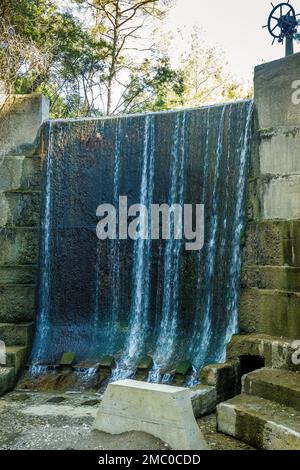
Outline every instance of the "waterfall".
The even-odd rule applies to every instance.
[[[245,220],[245,203],[248,162],[250,140],[253,110],[254,106],[253,102],[249,102],[247,110],[247,114],[246,123],[244,131],[241,135],[240,160],[240,168],[237,187],[236,204],[234,218],[234,235],[232,239],[231,251],[232,253],[230,267],[228,293],[229,291],[229,299],[227,307],[227,311],[229,320],[224,338],[224,346],[219,359],[224,362],[225,357],[225,350],[226,344],[230,341],[233,334],[237,333],[238,329],[238,303],[239,291],[237,287],[239,282],[241,266],[240,242]]]
[[[50,120],[49,124],[48,139],[48,147],[46,159],[46,175],[45,196],[42,222],[41,239],[42,244],[41,249],[41,254],[39,292],[39,302],[36,329],[37,333],[35,339],[31,357],[33,364],[42,360],[43,356],[43,349],[51,331],[49,331],[50,326],[49,319],[49,313],[51,289],[50,281],[51,277],[51,213],[52,191],[53,163],[52,151],[53,149],[53,124]]]
[[[223,362],[227,343],[237,330],[239,287],[241,264],[240,241],[244,225],[246,187],[250,148],[253,103],[249,100],[225,105],[206,107],[190,110],[104,119],[70,120],[49,123],[47,158],[45,162],[44,196],[40,258],[40,292],[36,334],[32,358],[34,364],[56,364],[63,351],[74,351],[78,362],[86,361],[92,366],[105,354],[113,355],[117,363],[111,380],[135,375],[139,358],[146,354],[153,358],[154,365],[149,375],[151,381],[170,382],[177,360],[189,360],[195,369],[188,383],[195,383],[200,368],[208,363]],[[119,196],[127,196],[129,204],[138,203],[149,208],[151,204],[205,204],[205,238],[203,250],[196,252],[185,252],[185,240],[181,239],[181,225],[171,222],[171,239],[152,240],[143,232],[133,240],[98,240],[96,236],[96,210],[100,203],[110,203],[118,207]],[[145,213],[140,211],[140,227],[151,220],[145,220]]]
[[[117,237],[115,240],[112,240],[112,265],[111,269],[112,273],[111,291],[112,299],[111,313],[109,321],[110,326],[108,335],[110,343],[109,346],[109,352],[113,353],[116,331],[118,324],[118,318],[120,306],[120,241]],[[121,148],[122,141],[121,136],[122,124],[120,119],[117,119],[116,124],[115,149],[114,166],[113,189],[113,203],[114,207],[117,207],[119,199],[120,187],[120,170]]]
[[[134,244],[133,268],[132,285],[133,291],[130,315],[129,333],[125,345],[121,360],[119,361],[113,374],[113,380],[130,376],[135,369],[136,361],[143,351],[146,335],[149,327],[148,320],[150,282],[151,260],[151,238],[148,233],[140,233]],[[145,120],[142,173],[140,196],[140,203],[149,209],[153,200],[154,178],[154,157],[155,149],[154,145],[155,139],[154,116],[147,116]],[[148,215],[143,212],[140,215],[142,226],[149,225]]]
[[[181,230],[181,225],[173,219],[170,229],[172,235],[166,242],[164,261],[163,293],[162,316],[159,333],[153,356],[154,366],[150,374],[150,380],[156,382],[159,380],[161,369],[167,367],[174,352],[177,337],[178,311],[179,306],[178,298],[179,282],[180,260],[180,254],[182,249]],[[184,198],[185,176],[186,157],[185,140],[186,128],[186,114],[184,111],[180,117],[179,113],[176,118],[171,155],[170,174],[170,184],[169,199],[168,203],[170,207],[174,204],[178,204],[183,207]]]

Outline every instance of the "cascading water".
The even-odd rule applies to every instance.
[[[150,374],[150,381],[159,381],[161,370],[167,367],[174,352],[174,348],[176,343],[178,323],[178,287],[180,272],[180,253],[182,248],[181,229],[181,223],[173,217],[173,221],[170,225],[170,233],[174,234],[166,243],[164,262],[163,291],[162,317],[159,329],[159,333],[155,347],[153,356],[154,366]],[[175,204],[179,204],[182,209],[184,201],[185,171],[186,159],[185,137],[186,113],[177,116],[176,121],[173,138],[173,143],[171,155],[170,180],[171,184],[169,194],[168,203],[171,208]]]
[[[223,361],[226,344],[237,329],[237,313],[240,267],[240,241],[243,228],[247,171],[249,160],[253,103],[248,100],[227,105],[207,107],[191,110],[131,116],[114,119],[97,119],[54,121],[48,122],[48,147],[45,181],[45,200],[42,221],[42,237],[39,311],[32,360],[33,364],[56,364],[63,351],[74,351],[78,361],[95,361],[108,353],[114,355],[117,362],[112,378],[126,377],[134,373],[139,359],[146,354],[153,358],[155,364],[148,379],[168,381],[175,362],[181,359],[190,360],[194,368],[193,382],[199,369],[207,363]],[[96,234],[96,208],[103,203],[118,206],[119,196],[128,196],[128,206],[143,204],[205,204],[205,237],[202,252],[187,252],[177,233],[167,241],[145,238],[98,241]],[[146,216],[142,212],[139,216],[142,226]]]
[[[137,360],[143,351],[145,342],[145,338],[149,327],[148,319],[151,263],[151,240],[148,229],[145,233],[140,233],[134,245],[132,289],[133,288],[132,302],[130,316],[129,332],[121,359],[113,373],[113,379],[123,378],[129,376],[134,372]],[[145,120],[144,143],[142,175],[140,197],[140,203],[149,209],[153,200],[154,178],[154,142],[155,136],[153,116],[147,116]],[[140,224],[145,227],[149,225],[148,213],[141,212],[140,217],[141,219]]]
[[[53,143],[52,121],[49,123],[48,142],[48,149],[46,163],[46,183],[45,188],[44,215],[42,221],[42,226],[41,237],[42,243],[40,260],[40,285],[39,308],[39,314],[37,319],[36,332],[37,330],[34,346],[32,353],[33,363],[41,361],[42,357],[42,349],[51,334],[48,316],[49,312],[50,294],[50,287],[51,279],[50,275],[51,265],[51,203],[53,163],[52,153]],[[37,366],[37,369],[33,364],[32,369],[32,373],[36,374],[41,373],[41,366]]]

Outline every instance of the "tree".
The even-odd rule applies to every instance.
[[[92,31],[96,38],[100,40],[106,41],[109,49],[105,73],[102,77],[102,84],[105,88],[105,113],[108,115],[113,114],[118,110],[122,109],[122,95],[126,92],[128,85],[128,76],[132,77],[132,72],[144,61],[133,59],[133,52],[145,54],[153,50],[153,44],[149,44],[143,45],[143,42],[148,42],[145,37],[149,31],[151,21],[155,18],[161,18],[166,11],[166,7],[169,2],[165,0],[75,0],[83,7],[91,7],[95,23]],[[114,92],[116,88],[120,96],[117,102],[117,110],[114,106]]]
[[[0,11],[3,24],[8,25],[14,32],[13,38],[11,38],[9,47],[3,47],[0,51],[2,64],[10,64],[10,68],[6,68],[6,76],[10,70],[8,81],[9,89],[5,85],[6,91],[19,93],[42,92],[50,98],[51,106],[51,116],[58,117],[88,115],[93,111],[92,98],[89,92],[94,74],[99,72],[103,66],[103,60],[107,53],[106,44],[101,41],[96,41],[86,30],[79,20],[69,11],[61,11],[58,3],[51,0],[1,0]],[[31,60],[35,58],[44,59],[44,67],[36,60]],[[7,45],[6,36],[2,44]],[[2,33],[7,36],[2,27]]]
[[[25,77],[29,78],[33,83],[37,78],[45,75],[48,68],[48,64],[51,60],[51,54],[44,50],[37,48],[33,41],[24,38],[15,31],[14,27],[2,20],[0,23],[0,80],[2,84],[2,93],[9,94],[16,92],[17,82]]]
[[[184,87],[184,78],[181,72],[171,67],[168,56],[163,55],[159,57],[153,57],[152,60],[145,60],[141,67],[137,70],[132,72],[128,85],[123,95],[123,110],[128,113],[165,110],[175,108],[184,105],[183,99]],[[118,111],[118,107],[115,109]]]
[[[203,104],[222,101],[230,99],[246,98],[249,94],[244,85],[233,79],[227,69],[227,64],[224,60],[222,51],[210,46],[205,42],[202,32],[199,28],[195,27],[191,34],[190,47],[187,53],[182,57],[180,69],[184,80],[184,92],[182,98],[184,105],[188,107],[197,106]]]

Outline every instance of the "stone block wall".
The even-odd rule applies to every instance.
[[[6,346],[6,364],[0,365],[0,395],[14,386],[16,379],[30,349],[36,311],[36,295],[40,215],[41,153],[39,146],[39,130],[44,120],[48,118],[49,106],[48,102],[44,97],[37,95],[3,97],[0,101],[0,340],[4,341]]]
[[[295,82],[300,79],[300,53],[292,56],[256,67],[255,72],[255,94],[257,139],[253,142],[252,167],[249,183],[249,222],[247,227],[243,260],[242,286],[240,310],[240,328],[242,332],[257,333],[299,339],[300,335],[300,104],[295,104],[292,99],[295,88]]]

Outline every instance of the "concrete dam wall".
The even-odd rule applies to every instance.
[[[284,359],[273,356],[272,338],[287,337],[288,341],[299,338],[299,291],[299,170],[297,160],[299,112],[291,100],[291,82],[300,76],[298,54],[286,59],[257,67],[255,74],[255,100],[189,110],[101,119],[47,121],[46,102],[40,97],[17,97],[2,116],[2,145],[0,259],[0,338],[7,346],[7,358],[0,393],[12,387],[26,360],[32,374],[37,375],[59,362],[63,352],[74,352],[73,364],[109,363],[112,379],[133,376],[140,363],[147,363],[148,380],[168,382],[179,362],[188,373],[187,384],[198,381],[199,372],[205,365],[239,360],[242,356],[261,356],[266,363],[276,367]],[[175,239],[99,240],[96,235],[97,206],[110,203],[118,208],[119,196],[127,196],[127,204],[204,204],[205,223],[204,244],[202,251],[186,251],[185,240]],[[203,377],[211,377],[207,369]],[[278,101],[271,99],[278,92]]]
[[[113,355],[116,360],[115,378],[133,374],[138,362],[145,354],[153,358],[152,380],[158,381],[181,360],[189,360],[197,372],[206,363],[222,361],[225,357],[225,346],[237,329],[238,288],[240,269],[240,240],[244,222],[245,195],[252,116],[252,102],[232,104],[186,111],[109,119],[66,121],[54,121],[46,124],[42,132],[45,150],[43,194],[39,297],[36,337],[31,361],[35,364],[54,364],[65,351],[74,351],[78,360],[95,360],[106,355]],[[96,209],[100,203],[118,205],[120,196],[128,196],[128,206],[139,203],[149,204],[205,204],[205,233],[203,251],[186,251],[184,241],[172,238],[168,240],[98,240],[96,236]]]

